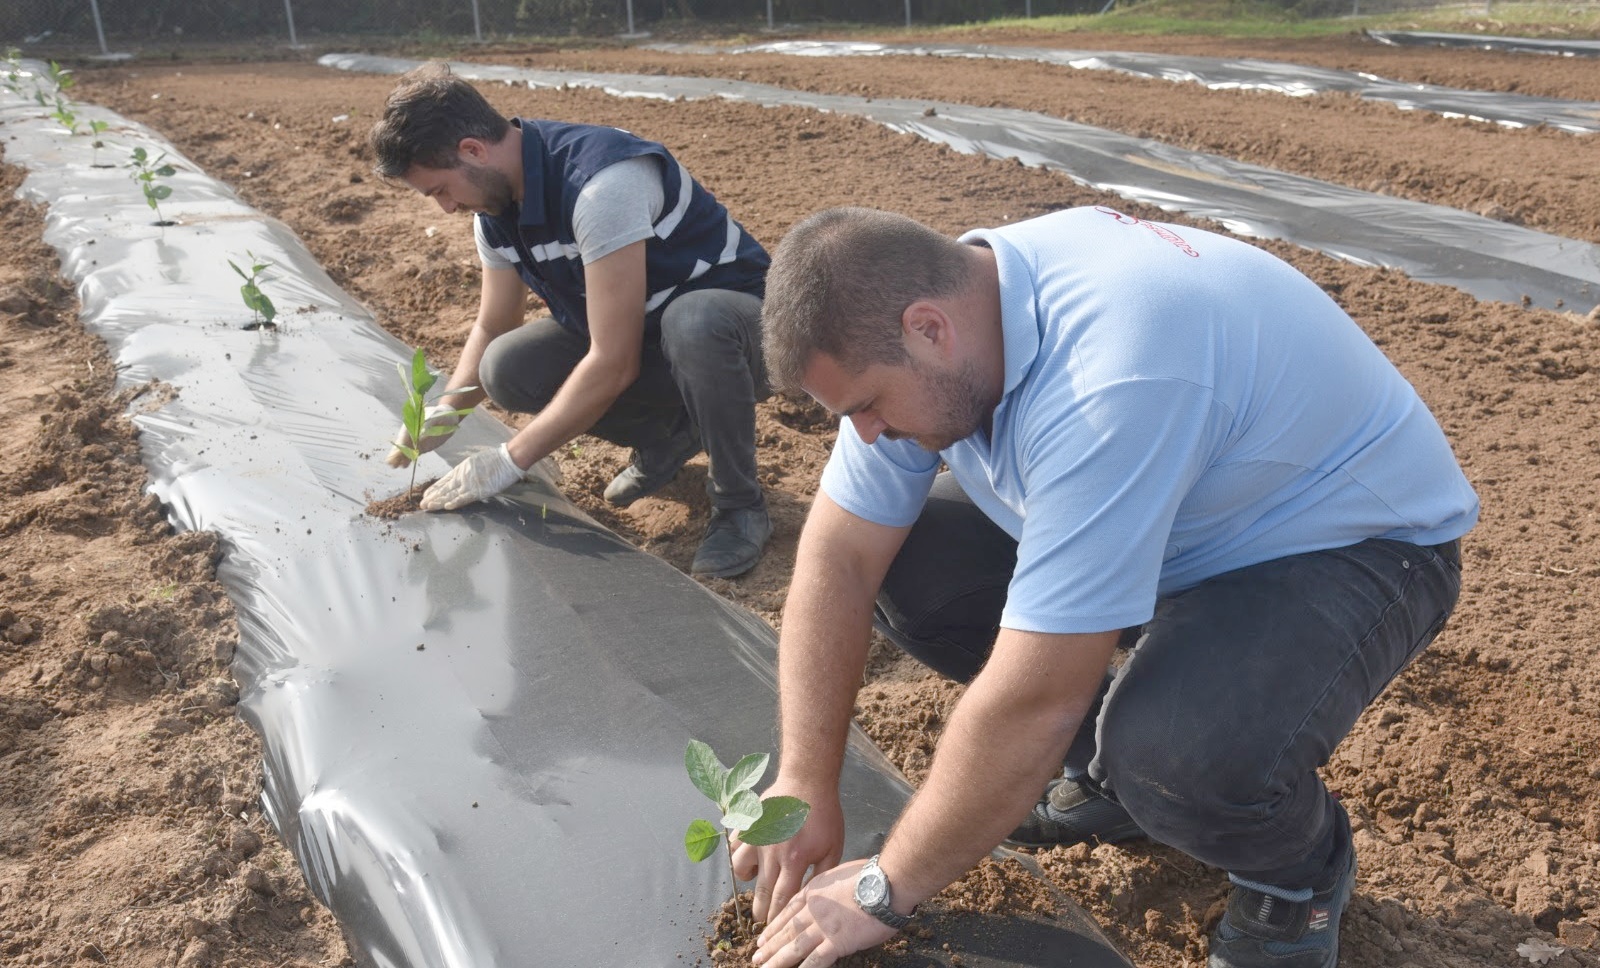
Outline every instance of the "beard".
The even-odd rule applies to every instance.
[[[916,363],[911,364],[930,399],[932,428],[918,433],[907,433],[891,430],[884,432],[891,439],[910,439],[925,450],[936,453],[973,434],[984,424],[990,409],[975,364],[965,360],[953,373]]]
[[[481,198],[480,205],[472,207],[471,211],[491,215],[501,215],[509,209],[513,200],[513,187],[508,177],[492,168],[468,166],[466,170],[467,181],[480,193]]]

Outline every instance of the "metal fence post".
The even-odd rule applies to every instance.
[[[768,31],[775,30],[774,23],[773,0],[766,0],[767,25]]]
[[[102,56],[109,57],[110,53],[107,46],[100,13],[97,0],[90,0],[91,9]]]
[[[284,0],[284,4],[286,13],[291,48],[299,48],[296,32],[291,0]]]
[[[911,0],[905,0],[904,4],[905,14],[905,25],[908,30],[912,27],[912,23]]]
[[[475,40],[479,43],[483,42],[480,19],[478,0],[471,0],[472,14],[473,16]]]

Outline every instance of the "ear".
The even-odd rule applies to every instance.
[[[908,351],[920,359],[927,359],[930,355],[946,359],[953,351],[955,334],[952,321],[944,309],[933,301],[919,300],[909,305],[902,314],[902,328]]]
[[[489,145],[480,139],[468,137],[461,139],[458,143],[458,159],[462,162],[469,162],[481,165],[488,163],[489,153]]]

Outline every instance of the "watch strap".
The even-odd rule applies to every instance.
[[[909,924],[916,912],[914,908],[911,914],[900,914],[892,910],[888,903],[892,900],[892,891],[886,875],[878,864],[878,855],[874,855],[863,869],[863,873],[869,869],[875,869],[888,888],[883,901],[872,905],[863,904],[858,895],[856,898],[858,906],[866,913],[871,915],[885,925],[898,930]]]

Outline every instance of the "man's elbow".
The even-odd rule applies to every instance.
[[[612,398],[618,397],[630,387],[639,377],[641,370],[640,360],[637,356],[627,357],[597,357],[596,368],[602,377],[602,382],[606,392]]]

